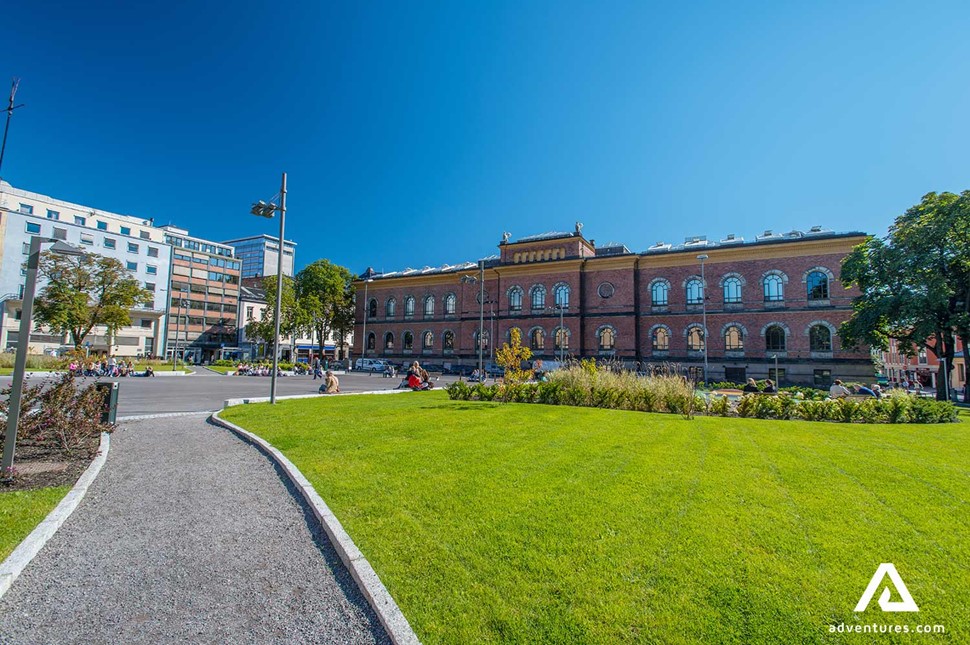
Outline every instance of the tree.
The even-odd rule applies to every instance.
[[[93,254],[68,256],[46,251],[40,254],[38,270],[47,283],[36,298],[34,314],[38,323],[58,334],[69,334],[76,350],[80,350],[85,338],[95,326],[104,326],[110,339],[119,329],[131,325],[130,310],[137,304],[152,300],[154,294],[142,287],[139,281],[116,259]]]
[[[939,383],[950,383],[942,372],[952,370],[956,338],[960,337],[966,350],[970,339],[970,190],[958,195],[951,193],[929,193],[916,205],[897,218],[886,239],[871,238],[854,249],[843,261],[841,279],[848,286],[857,286],[862,293],[853,301],[854,315],[839,328],[844,346],[853,347],[863,343],[885,350],[890,339],[895,339],[903,353],[913,355],[922,347],[941,360]],[[937,398],[946,399],[949,393],[938,387]]]
[[[521,339],[521,331],[514,326],[510,331],[510,340],[502,345],[495,353],[495,362],[504,369],[504,380],[507,385],[515,385],[528,379],[531,375],[531,370],[522,370],[522,363],[533,356],[530,348],[522,346]]]
[[[246,323],[246,336],[260,340],[268,346],[273,346],[275,336],[277,276],[268,276],[263,279],[262,285],[266,295],[266,315],[259,320],[252,319]],[[281,338],[294,335],[299,329],[294,279],[284,275],[280,324],[280,334]],[[279,350],[274,347],[274,352]]]
[[[307,266],[297,274],[295,289],[298,325],[310,334],[311,338],[315,335],[318,341],[318,350],[320,355],[324,355],[325,339],[336,326],[335,322],[338,317],[345,316],[348,300],[347,296],[352,284],[353,276],[349,269],[332,263],[325,259],[320,259]],[[351,327],[354,313],[351,309]]]

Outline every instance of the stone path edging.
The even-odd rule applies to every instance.
[[[420,645],[420,641],[398,606],[369,563],[343,528],[339,521],[310,483],[295,465],[278,450],[263,439],[223,419],[215,412],[211,417],[214,422],[228,429],[244,440],[256,446],[274,461],[286,474],[313,510],[314,515],[324,528],[333,546],[378,617],[392,641],[397,645]],[[228,400],[226,407],[230,407],[230,401],[239,401],[233,405],[258,401],[255,399]],[[278,398],[307,398],[307,396],[295,396]]]
[[[92,462],[78,480],[74,486],[48,515],[15,549],[0,565],[0,599],[16,579],[67,519],[75,510],[105,463],[110,447],[110,434],[102,433],[98,453]]]

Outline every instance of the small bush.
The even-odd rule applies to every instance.
[[[471,393],[471,389],[465,381],[460,380],[452,383],[444,388],[451,400],[468,400]]]
[[[715,395],[710,398],[707,408],[707,413],[713,416],[720,416],[725,417],[729,416],[731,409],[730,401],[727,396],[717,396]]]
[[[958,419],[956,407],[950,402],[918,397],[913,397],[910,410],[911,418],[913,423],[925,423],[929,424],[954,422]]]

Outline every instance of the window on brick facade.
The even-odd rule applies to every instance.
[[[377,300],[372,298],[368,301],[367,316],[369,318],[376,318],[378,305]]]
[[[442,346],[444,350],[454,350],[454,333],[449,330],[443,333],[442,340]]]
[[[723,286],[723,292],[724,302],[727,304],[736,304],[742,302],[742,284],[740,278],[732,277],[725,280]]]
[[[569,302],[570,290],[568,285],[560,284],[555,287],[554,292],[554,301],[556,307],[564,308],[564,309],[569,307]]]
[[[533,310],[545,308],[545,300],[546,292],[545,288],[540,285],[535,285],[530,291],[531,307]]]
[[[820,271],[812,271],[807,278],[807,296],[809,300],[827,300],[829,297],[829,285],[828,276],[824,273]]]
[[[735,325],[731,325],[725,331],[724,336],[725,350],[730,351],[740,351],[744,349],[742,329]]]
[[[517,286],[510,289],[508,293],[509,310],[515,312],[522,311],[523,290]]]
[[[413,350],[413,335],[411,331],[406,331],[402,336],[402,346],[404,350]]]
[[[411,317],[414,315],[415,305],[415,298],[412,296],[406,296],[404,303],[404,313],[405,317]]]
[[[455,315],[456,311],[456,298],[455,294],[450,293],[445,296],[444,301],[444,305],[445,315]]]
[[[432,331],[426,331],[423,335],[422,348],[425,350],[429,350],[433,348],[433,341],[434,337]]]
[[[670,334],[666,328],[661,327],[656,329],[655,329],[652,335],[652,347],[653,351],[668,351],[669,349]]]
[[[764,292],[764,302],[782,302],[784,299],[784,283],[782,277],[776,274],[772,274],[765,277],[763,282]]]
[[[703,303],[704,295],[703,285],[700,279],[695,278],[688,281],[686,285],[686,296],[688,305],[698,305]]]
[[[600,351],[612,351],[615,347],[615,330],[611,327],[606,327],[601,330],[599,334],[599,347]]]
[[[425,297],[424,302],[424,317],[432,317],[434,314],[434,308],[435,300],[433,296],[430,295]]]
[[[569,344],[569,337],[568,330],[564,328],[557,328],[555,332],[555,350],[568,350]]]
[[[537,328],[532,330],[530,334],[530,348],[533,350],[544,350],[544,331]]]
[[[490,340],[488,331],[484,331],[481,335],[476,331],[474,335],[475,339],[476,346],[476,350],[480,346],[483,352],[487,352],[489,347]]]
[[[810,350],[817,352],[828,352],[832,350],[832,339],[831,330],[824,325],[816,324],[811,327],[809,331]]]
[[[651,302],[653,306],[668,306],[669,285],[664,282],[660,282],[658,281],[653,284],[651,288]]]
[[[394,346],[394,334],[391,332],[387,332],[384,337],[384,350],[393,350]]]
[[[371,332],[372,333],[368,333],[367,342],[367,350],[374,350],[376,346],[376,338],[375,334]]]
[[[704,336],[703,331],[700,327],[694,326],[688,331],[687,340],[687,349],[691,351],[702,351],[704,348]]]
[[[786,351],[786,337],[785,330],[779,325],[771,325],[766,330],[765,334],[766,350],[769,351]]]
[[[387,300],[385,304],[385,314],[387,318],[392,318],[395,314],[396,304],[396,300],[392,297]]]

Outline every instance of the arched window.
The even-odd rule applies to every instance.
[[[413,350],[413,334],[409,331],[405,331],[402,336],[402,345],[404,350]]]
[[[704,337],[703,330],[698,326],[694,326],[689,329],[687,336],[687,349],[691,351],[702,351],[704,348]]]
[[[415,308],[415,298],[412,296],[406,296],[404,303],[404,313],[405,317],[413,317]]]
[[[434,313],[434,309],[435,299],[433,295],[427,295],[424,300],[424,317],[433,317]]]
[[[433,339],[434,337],[432,331],[425,331],[423,334],[422,348],[425,350],[429,350],[433,348]]]
[[[546,292],[544,287],[540,285],[535,285],[530,291],[531,307],[533,310],[545,308],[545,298]]]
[[[568,285],[564,284],[557,284],[554,289],[554,302],[555,306],[565,309],[569,307],[569,300],[570,290]]]
[[[786,351],[786,334],[784,328],[779,325],[770,325],[765,332],[766,351]]]
[[[807,277],[807,294],[808,300],[827,300],[829,297],[829,283],[828,276],[824,273],[820,271],[812,271]]]
[[[555,332],[555,350],[568,350],[569,346],[569,336],[567,328],[557,328]]]
[[[652,347],[653,351],[669,351],[670,333],[666,328],[662,327],[657,327],[652,334]]]
[[[391,332],[386,332],[384,339],[384,346],[385,350],[393,350],[394,346],[394,334]]]
[[[694,278],[686,282],[686,289],[687,305],[698,305],[703,303],[704,296],[703,289],[703,285],[700,279]]]
[[[442,340],[442,346],[445,351],[449,351],[454,349],[454,333],[449,330],[443,333]]]
[[[374,350],[376,346],[376,335],[372,332],[368,333],[367,342],[367,350]]]
[[[599,347],[600,351],[612,351],[615,347],[615,330],[611,327],[605,327],[599,331]]]
[[[509,311],[516,312],[521,311],[522,307],[523,293],[522,288],[515,286],[508,291],[508,295]]]
[[[450,293],[445,296],[444,301],[444,310],[445,315],[455,315],[456,311],[456,298],[455,294]]]
[[[816,324],[811,327],[809,331],[810,350],[814,352],[827,352],[832,351],[832,336],[831,331],[827,326],[820,324]]]
[[[376,318],[377,316],[378,305],[377,300],[373,298],[369,300],[368,306],[367,317],[370,318]]]
[[[669,284],[663,281],[655,281],[651,287],[651,302],[653,306],[668,306]]]
[[[782,302],[784,299],[784,283],[782,277],[776,274],[770,274],[764,278],[763,284],[764,288],[764,302]]]
[[[392,318],[395,314],[396,304],[396,300],[392,297],[386,301],[385,308],[385,314],[387,318]]]
[[[725,350],[730,351],[740,351],[744,349],[742,329],[735,325],[731,325],[725,330],[724,335]]]
[[[740,279],[736,277],[730,277],[725,280],[723,284],[723,291],[724,303],[729,304],[742,303],[742,284]]]
[[[533,350],[544,350],[544,331],[540,328],[534,328],[530,334],[530,348]]]

